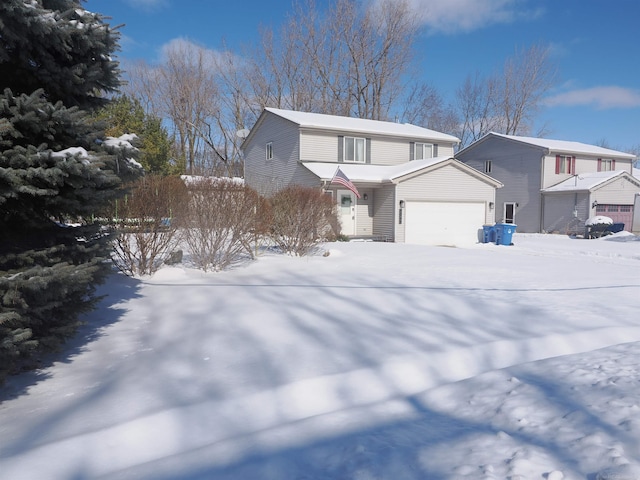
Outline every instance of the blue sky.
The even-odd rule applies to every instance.
[[[640,144],[640,38],[638,32],[640,4],[637,0],[410,0],[425,22],[425,32],[418,44],[420,58],[415,67],[427,82],[437,87],[446,99],[452,101],[455,90],[469,73],[490,74],[500,69],[505,59],[519,49],[538,43],[549,44],[558,69],[558,84],[547,100],[547,106],[541,114],[539,127],[545,125],[550,138],[595,143],[605,140],[613,148],[626,149]],[[110,16],[112,25],[123,24],[120,59],[158,61],[163,45],[178,38],[186,39],[213,50],[222,49],[225,43],[238,54],[242,46],[255,42],[260,25],[278,27],[291,10],[292,0],[238,0],[234,2],[218,0],[87,0],[86,9]]]

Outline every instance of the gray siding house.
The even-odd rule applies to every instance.
[[[617,222],[625,223],[625,230],[631,230],[635,195],[640,192],[640,181],[632,176],[634,155],[583,143],[490,133],[481,139],[457,153],[456,158],[468,165],[500,181],[505,186],[496,193],[496,221],[517,224],[518,232],[583,233],[585,221],[594,215],[607,215]]]
[[[452,245],[478,242],[478,229],[487,223],[494,223],[495,189],[501,186],[500,182],[454,159],[454,148],[460,141],[455,137],[413,125],[266,108],[242,144],[245,161],[245,183],[264,195],[270,195],[291,184],[320,188],[334,199],[339,210],[343,235],[354,237],[382,238],[391,241],[425,244]],[[357,188],[360,198],[343,186],[332,182],[338,168]]]

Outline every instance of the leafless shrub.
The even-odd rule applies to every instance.
[[[187,188],[179,177],[164,177],[153,175],[148,175],[136,181],[129,194],[114,207],[113,220],[117,234],[114,241],[114,262],[121,271],[128,275],[146,275],[154,273],[162,263],[163,258],[176,248],[180,240],[180,222],[187,199]]]
[[[252,248],[264,227],[259,219],[262,215],[261,199],[253,189],[233,182],[228,179],[209,179],[205,178],[192,183],[189,188],[190,198],[184,234],[186,244],[197,267],[205,271],[223,269],[247,255],[253,257]]]
[[[332,200],[317,189],[295,186],[291,186],[277,192],[271,199],[271,237],[276,245],[287,253],[302,256],[308,254],[317,243],[334,238],[339,232],[337,228],[338,222],[336,208]]]

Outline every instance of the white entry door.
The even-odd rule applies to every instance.
[[[354,235],[355,233],[356,198],[354,193],[348,190],[338,190],[338,201],[341,226],[341,233],[345,235]]]

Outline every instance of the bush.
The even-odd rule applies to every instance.
[[[223,269],[236,262],[246,255],[253,259],[252,248],[264,228],[261,219],[266,216],[260,197],[253,189],[226,179],[204,178],[189,184],[190,197],[184,234],[185,242],[197,267],[205,271]]]
[[[114,243],[114,262],[121,271],[128,275],[150,275],[158,269],[166,256],[170,255],[180,242],[180,225],[184,218],[184,211],[188,201],[186,185],[179,177],[164,177],[156,175],[147,175],[134,183],[130,193],[125,199],[114,206],[114,222],[116,233]]]
[[[332,199],[317,189],[298,186],[291,186],[281,190],[271,198],[271,238],[284,252],[300,256],[308,254],[313,247],[320,242],[335,238],[338,233],[338,221],[336,207]]]

